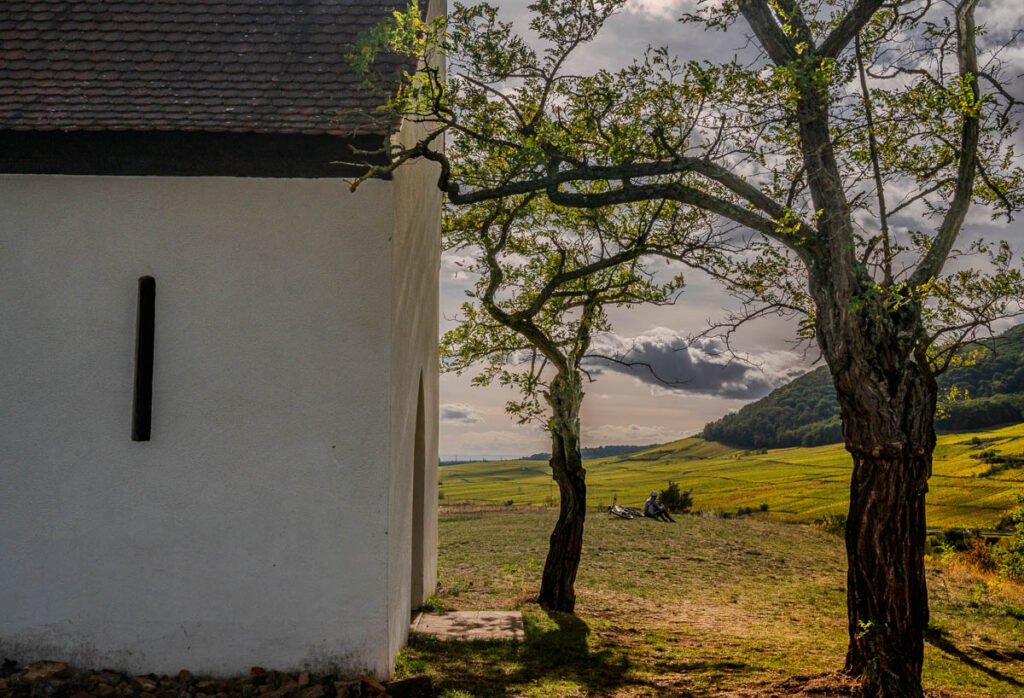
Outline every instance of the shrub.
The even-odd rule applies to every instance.
[[[768,512],[769,510],[769,505],[766,503],[761,503],[759,507],[759,511],[764,512]]]
[[[983,462],[989,465],[989,469],[977,474],[977,477],[985,478],[997,475],[1007,470],[1024,468],[1024,454],[1010,455],[998,455],[998,454],[983,459]]]
[[[991,547],[984,539],[977,535],[972,535],[966,539],[965,547],[960,557],[964,563],[982,570],[991,572],[996,570],[997,564]]]
[[[436,595],[429,595],[416,610],[428,613],[440,613],[445,611],[446,607],[443,601]]]
[[[1000,575],[1024,583],[1024,495],[1017,495],[1017,506],[1010,514],[1010,518],[1014,526],[1014,534],[1010,539],[1008,547],[998,555],[997,563]]]
[[[959,552],[967,549],[968,539],[968,532],[961,528],[948,528],[939,532],[934,535],[935,547],[949,551],[955,551]]]
[[[822,519],[816,521],[812,524],[812,528],[823,531],[827,533],[841,537],[845,536],[847,517],[845,514],[830,514]]]
[[[685,513],[689,512],[693,505],[691,490],[682,491],[677,483],[673,481],[669,481],[668,485],[661,493],[660,499],[662,504],[672,513]]]

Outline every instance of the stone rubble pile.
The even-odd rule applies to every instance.
[[[185,669],[174,676],[159,676],[154,674],[131,676],[111,670],[74,672],[64,662],[40,661],[23,668],[8,660],[4,660],[0,672],[0,698],[380,698],[385,695],[391,698],[434,698],[435,694],[429,677],[417,677],[381,684],[369,679],[343,680],[330,676],[312,676],[309,672],[289,673],[253,668],[248,676],[229,679],[200,678]]]

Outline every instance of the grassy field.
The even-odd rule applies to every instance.
[[[803,522],[846,511],[851,459],[841,444],[820,447],[777,449],[758,454],[693,437],[638,453],[586,462],[589,505],[606,507],[617,494],[619,503],[639,507],[651,489],[662,489],[670,479],[678,482],[683,489],[692,489],[696,508],[730,510],[767,503],[774,514]],[[941,435],[936,450],[928,500],[928,524],[936,527],[992,525],[1014,502],[1015,493],[1024,492],[1024,469],[1008,470],[990,477],[976,477],[988,467],[972,456],[990,448],[1005,454],[1024,454],[1024,424],[977,433]],[[551,506],[558,497],[546,461],[493,461],[444,466],[440,472],[442,504],[477,503]]]
[[[425,673],[432,675],[444,698],[479,696],[756,696],[809,695],[799,691],[815,688],[817,695],[844,695],[847,686],[839,675],[845,649],[845,558],[840,538],[764,515],[738,519],[683,517],[674,525],[645,520],[624,521],[594,510],[588,516],[582,563],[577,582],[577,616],[544,613],[533,601],[555,512],[547,509],[495,507],[488,510],[462,508],[441,511],[439,599],[450,609],[522,609],[527,628],[526,642],[442,642],[415,635],[398,659],[398,675]],[[930,696],[1024,696],[1024,589],[960,568],[932,564],[929,569],[932,620],[926,647],[925,683]]]

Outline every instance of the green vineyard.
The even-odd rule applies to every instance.
[[[772,514],[805,522],[846,511],[852,459],[841,444],[806,448],[796,447],[755,452],[737,449],[696,438],[689,438],[627,455],[587,461],[588,504],[592,507],[608,506],[616,496],[621,504],[639,506],[652,489],[663,489],[670,480],[693,492],[694,508],[730,512],[767,503]],[[939,435],[927,502],[929,527],[992,526],[1015,501],[1015,494],[1024,492],[1024,468],[1009,467],[991,475],[993,457],[1024,455],[1024,424],[978,432]],[[544,461],[487,461],[444,466],[440,470],[442,505],[472,504],[556,506],[558,493]]]

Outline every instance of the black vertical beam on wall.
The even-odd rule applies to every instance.
[[[155,315],[155,279],[150,276],[142,276],[138,282],[138,303],[134,390],[132,420],[132,441],[150,441],[151,431],[153,382]]]

